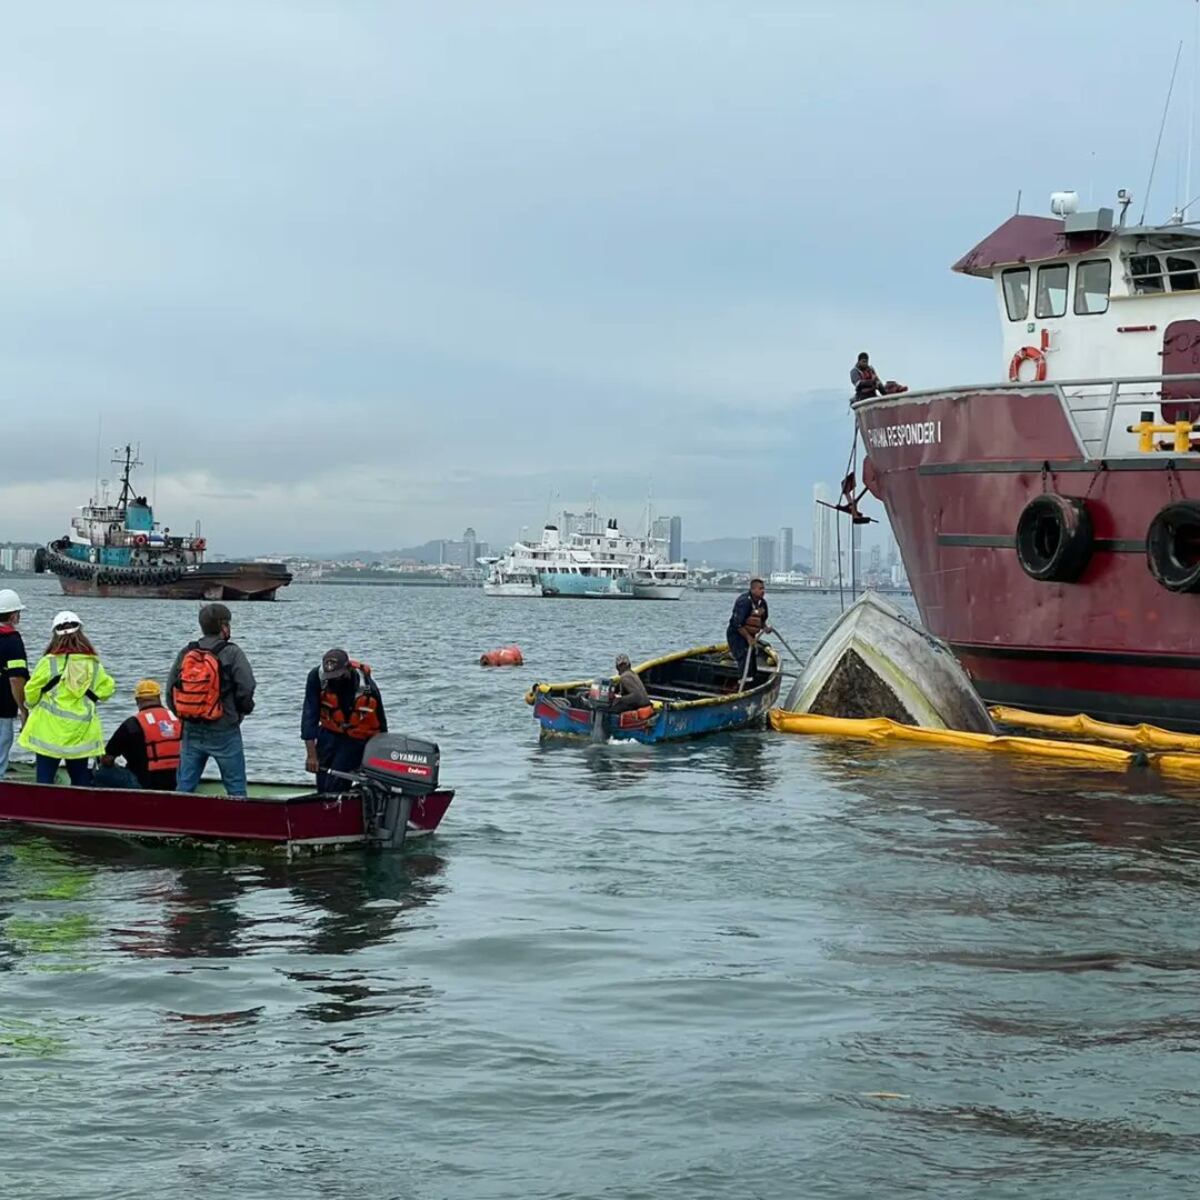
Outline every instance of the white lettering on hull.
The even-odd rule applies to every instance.
[[[866,430],[869,447],[879,449],[912,445],[926,445],[939,444],[942,439],[942,424],[940,420],[873,427]]]

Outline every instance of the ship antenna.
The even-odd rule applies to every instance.
[[[1015,215],[1019,215],[1020,213],[1022,194],[1022,189],[1018,189],[1015,210]]]
[[[1139,221],[1139,225],[1144,224],[1152,184],[1156,168],[1170,103],[1183,45],[1182,38],[1178,45],[1159,130],[1144,199],[1143,209]]]

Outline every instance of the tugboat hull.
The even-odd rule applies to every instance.
[[[180,599],[187,600],[274,600],[278,589],[290,583],[293,577],[282,565],[269,563],[205,563],[175,571],[160,570],[138,571],[109,568],[97,569],[89,564],[61,561],[66,557],[49,551],[44,568],[59,578],[64,594],[75,597]]]

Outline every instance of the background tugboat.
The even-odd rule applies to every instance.
[[[59,577],[64,593],[71,596],[133,597],[220,600],[273,600],[277,589],[291,583],[292,575],[281,564],[250,562],[204,563],[205,539],[200,536],[169,536],[169,530],[158,530],[148,498],[136,495],[130,478],[133,468],[141,465],[129,444],[112,461],[122,468],[120,498],[113,504],[105,498],[81,507],[80,515],[72,519],[70,533],[37,550],[34,569],[39,573],[48,571]]]

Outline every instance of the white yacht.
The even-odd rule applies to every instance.
[[[609,519],[604,530],[597,532],[577,532],[571,535],[569,544],[585,551],[600,562],[621,563],[628,569],[634,599],[679,600],[689,584],[689,571],[686,563],[666,562],[665,543],[650,537],[634,538],[621,533],[616,519]]]
[[[515,565],[507,555],[503,558],[479,561],[488,568],[482,586],[485,595],[498,597],[521,598],[541,598],[543,594],[541,582],[535,570]]]
[[[539,543],[516,542],[490,569],[485,591],[490,595],[605,598],[628,599],[634,594],[627,564],[612,559],[600,560],[586,549],[573,544],[563,544],[556,525],[546,525]]]

